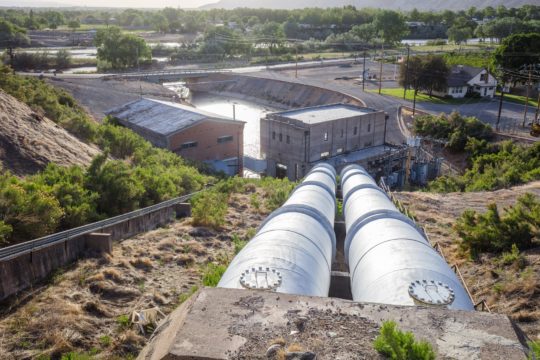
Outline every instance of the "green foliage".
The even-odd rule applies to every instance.
[[[517,145],[509,141],[494,145],[480,142],[473,144],[469,141],[470,145],[465,147],[473,149],[476,154],[469,157],[471,165],[462,176],[445,176],[437,179],[429,184],[429,190],[436,192],[467,191],[486,191],[504,188],[540,179],[540,143],[538,142],[530,146]]]
[[[6,20],[0,18],[0,44],[2,44],[2,47],[12,47],[24,45],[28,45],[30,42],[29,38],[26,35],[26,30]]]
[[[209,263],[203,270],[202,282],[204,286],[211,287],[216,287],[219,282],[222,276],[226,272],[227,266],[223,264],[219,264]]]
[[[87,353],[71,352],[68,353],[63,355],[62,354],[61,360],[91,360],[94,358],[91,354]]]
[[[490,54],[488,53],[472,52],[474,53],[464,53],[450,52],[442,55],[445,61],[448,65],[465,65],[482,68],[487,66],[490,62],[489,58]]]
[[[183,303],[188,299],[197,291],[198,291],[198,286],[194,285],[186,292],[179,295],[178,302],[179,305]]]
[[[261,180],[261,185],[265,193],[265,207],[270,211],[272,211],[283,205],[288,198],[296,183],[291,182],[287,179],[279,179],[267,177]]]
[[[414,89],[416,95],[416,93],[421,90],[427,92],[431,95],[433,91],[441,91],[446,90],[447,80],[450,69],[442,56],[428,56],[426,57],[414,56],[410,58],[409,62],[403,62],[400,66],[400,70],[398,82],[401,86]]]
[[[504,214],[500,214],[496,204],[490,204],[483,215],[471,210],[464,211],[455,224],[455,229],[462,240],[461,247],[469,252],[474,259],[482,252],[490,252],[499,253],[513,249],[514,254],[510,253],[506,258],[510,259],[514,256],[516,249],[523,250],[537,245],[540,226],[540,203],[535,195],[528,193],[518,198],[514,206],[505,209]]]
[[[104,335],[99,337],[99,342],[102,347],[109,347],[112,343],[112,339],[111,337],[107,335]]]
[[[227,204],[228,198],[227,194],[218,192],[214,190],[206,190],[192,197],[191,201],[192,207],[192,216],[194,225],[208,226],[214,228],[220,228],[224,223],[227,210]]]
[[[97,54],[98,60],[103,61],[110,64],[113,69],[119,69],[133,67],[141,61],[151,60],[151,49],[143,39],[132,34],[124,34],[120,28],[113,26],[98,30],[94,41],[98,49]]]
[[[427,115],[416,117],[413,125],[415,133],[419,135],[447,141],[446,147],[454,151],[463,151],[467,145],[467,141],[471,138],[486,140],[492,138],[493,134],[491,127],[474,117],[464,117],[453,111],[450,115],[442,114],[438,116]]]
[[[126,329],[130,327],[131,323],[129,316],[125,314],[118,316],[116,320],[117,323],[122,330]]]
[[[540,359],[540,342],[538,341],[529,341],[528,344],[530,349],[530,353],[529,354],[528,359]]]
[[[237,234],[233,234],[232,239],[232,240],[234,247],[234,251],[235,255],[239,253],[245,246],[248,242],[248,240],[241,239]]]
[[[516,264],[518,268],[522,268],[526,265],[526,261],[525,257],[521,254],[516,244],[512,244],[511,251],[509,252],[503,252],[500,258],[500,263],[505,266],[512,265]]]
[[[540,63],[540,33],[531,33],[529,34],[515,34],[505,38],[500,46],[496,50],[493,56],[493,60],[497,66],[506,70],[503,74],[503,78],[506,80],[510,79],[509,71],[521,71],[530,64],[536,64]]]
[[[396,323],[392,321],[384,321],[379,335],[374,342],[374,348],[380,353],[393,360],[434,360],[436,357],[431,345],[425,341],[416,341],[413,332],[403,332],[398,329]]]
[[[116,125],[108,118],[103,125],[95,124],[70,95],[34,78],[25,78],[16,75],[6,67],[0,67],[0,88],[36,109],[44,112],[49,118],[87,141],[94,141],[106,152],[96,157],[87,170],[77,166],[63,167],[51,163],[40,173],[21,179],[0,170],[0,243],[7,244],[25,241],[129,211],[199,190],[207,179],[193,167],[188,166],[182,158],[169,151],[152,147],[150,143],[130,130]],[[108,153],[120,160],[109,161]]]

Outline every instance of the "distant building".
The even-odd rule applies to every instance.
[[[477,93],[482,97],[488,97],[493,98],[496,90],[497,81],[493,75],[486,70],[487,69],[461,65],[453,66],[447,80],[447,88],[444,92],[437,91],[433,91],[434,95],[442,97],[446,96],[450,96],[454,98],[463,98],[468,93]]]
[[[267,161],[267,174],[271,176],[284,177],[294,180],[302,178],[316,162],[350,154],[363,149],[381,147],[385,142],[385,124],[386,114],[382,111],[345,104],[332,104],[267,114],[261,121],[261,151],[263,156]],[[379,150],[370,152],[369,156],[374,156]]]
[[[176,103],[145,98],[142,98],[108,111],[107,114],[117,119],[121,125],[128,127],[149,141],[155,146],[168,149],[188,159],[208,163],[217,170],[221,170],[230,175],[242,174],[243,144],[243,136],[244,122],[203,111],[192,107]]]

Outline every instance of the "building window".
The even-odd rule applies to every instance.
[[[283,137],[281,132],[280,134],[279,132],[279,141],[282,142]]]
[[[372,142],[365,142],[364,145],[364,147],[370,147],[372,144]]]
[[[353,130],[353,135],[357,135],[358,129],[358,128],[356,125]]]
[[[233,141],[233,136],[231,135],[227,135],[229,136],[222,136],[217,138],[217,142],[220,143],[224,143]]]
[[[487,81],[488,79],[488,74],[486,73],[482,74],[480,76],[480,81]]]
[[[341,138],[345,137],[344,136],[344,131],[345,130],[341,129]]]
[[[276,136],[276,134],[274,130],[272,133],[272,139],[275,140]]]
[[[290,136],[288,135],[286,135],[286,143],[289,144],[290,144]]]
[[[325,132],[324,135],[324,141],[328,141],[328,132]]]
[[[371,123],[368,123],[368,127],[367,132],[369,133],[371,130]]]
[[[193,141],[192,142],[188,142],[184,143],[181,145],[181,149],[185,149],[197,147],[198,143],[199,142]]]
[[[321,158],[324,158],[322,159],[329,157],[330,153],[328,152],[324,152],[320,154]]]
[[[343,148],[338,148],[336,152],[338,153],[336,154],[341,154],[343,152]]]

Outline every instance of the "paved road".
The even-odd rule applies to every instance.
[[[363,99],[368,106],[382,109],[390,113],[389,108],[396,107],[402,105],[412,106],[412,102],[398,98],[387,96],[382,96],[372,92],[363,92],[361,84],[356,80],[337,80],[344,77],[358,77],[362,72],[362,65],[354,65],[350,68],[337,66],[322,68],[303,69],[298,72],[299,78],[294,80],[294,71],[281,71],[275,75],[264,75],[277,77],[291,81],[296,81],[324,87],[333,87],[341,89],[346,93]],[[499,104],[499,98],[479,102],[451,105],[427,103],[417,103],[417,108],[435,114],[443,112],[448,113],[457,111],[466,116],[474,116],[485,122],[495,126]],[[500,128],[504,131],[514,131],[521,134],[528,134],[529,128],[520,128],[523,121],[524,105],[504,101],[502,110]],[[394,88],[399,85],[393,80],[394,66],[386,63],[383,68],[383,76],[382,87]],[[378,89],[378,81],[368,81],[365,88],[373,91]],[[536,110],[529,106],[528,115],[528,122],[532,121]],[[366,68],[373,69],[377,63],[367,61]]]

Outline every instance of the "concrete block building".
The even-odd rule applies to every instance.
[[[374,109],[339,103],[335,104],[304,108],[267,114],[265,118],[261,119],[261,153],[267,161],[267,174],[276,177],[287,177],[292,180],[303,178],[315,162],[342,156],[364,149],[385,145],[385,112]]]
[[[142,98],[108,111],[107,114],[117,119],[120,124],[131,129],[149,141],[155,146],[168,149],[188,159],[208,163],[217,170],[221,170],[230,175],[242,174],[243,144],[243,136],[244,122],[204,111],[188,106],[176,103],[145,98]]]

